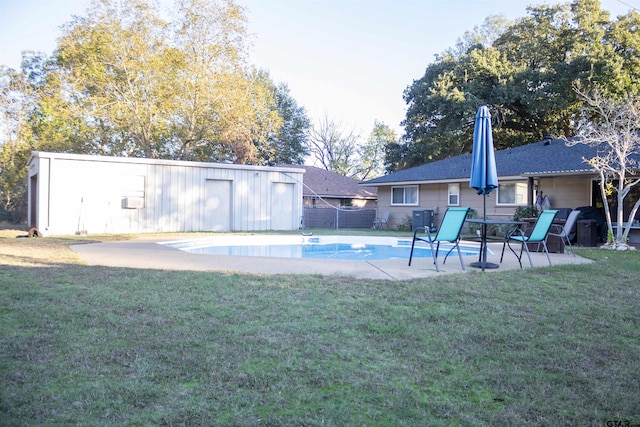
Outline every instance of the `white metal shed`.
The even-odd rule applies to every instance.
[[[289,230],[299,228],[302,216],[303,182],[304,169],[135,158],[127,158],[59,153],[32,152],[29,162],[28,203],[28,222],[45,235],[120,233],[216,231]]]

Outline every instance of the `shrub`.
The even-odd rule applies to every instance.
[[[412,231],[413,227],[412,217],[410,215],[406,215],[404,219],[396,224],[396,227],[398,231]]]
[[[513,221],[518,221],[524,218],[534,218],[538,217],[539,213],[538,209],[532,205],[527,206],[518,206],[515,210],[513,217]]]
[[[468,231],[468,233],[475,235],[476,235],[477,230],[480,230],[481,226],[480,224],[470,223],[465,223],[464,227],[467,227]],[[467,219],[479,218],[478,217],[477,211],[471,208],[470,208],[467,214]]]

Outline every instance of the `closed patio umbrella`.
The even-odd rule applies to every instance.
[[[473,139],[472,160],[470,180],[470,187],[475,189],[478,194],[483,196],[483,219],[486,219],[486,196],[498,187],[498,182],[492,135],[491,122],[491,116],[487,106],[480,106],[476,115]],[[483,224],[483,230],[482,237],[483,249],[481,265],[482,269],[487,268],[498,267],[486,263],[487,248],[486,243],[486,224]]]

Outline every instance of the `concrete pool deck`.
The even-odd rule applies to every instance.
[[[433,277],[443,274],[460,273],[470,274],[483,273],[481,269],[468,266],[472,262],[477,261],[477,256],[463,256],[466,270],[462,270],[457,254],[451,254],[447,260],[446,264],[442,265],[443,256],[439,257],[440,272],[437,272],[431,258],[414,258],[411,266],[407,266],[408,259],[374,260],[368,261],[307,259],[191,254],[159,243],[162,239],[152,240],[132,240],[74,245],[70,247],[88,264],[104,266],[175,271],[194,271],[229,272],[272,275],[277,274],[304,274],[390,280],[406,280]],[[551,253],[551,260],[554,265],[588,263],[593,261],[570,254],[559,254]],[[503,261],[498,269],[486,269],[485,273],[516,269],[520,268],[516,257],[507,248]],[[488,247],[493,252],[488,255],[488,262],[499,263],[503,243],[490,243]],[[531,253],[534,267],[545,267],[549,265],[545,253]],[[525,253],[523,259],[523,268],[531,268]]]

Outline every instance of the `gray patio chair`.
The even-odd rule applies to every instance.
[[[577,219],[580,214],[581,210],[572,210],[568,217],[563,227],[558,224],[552,224],[552,230],[549,231],[548,236],[554,236],[559,237],[562,241],[566,252],[567,246],[574,256],[575,256],[571,243],[570,238],[573,229],[576,225]]]
[[[386,228],[388,229],[388,220],[390,215],[390,211],[385,211],[382,216],[378,216],[374,219],[373,228],[382,230]]]

